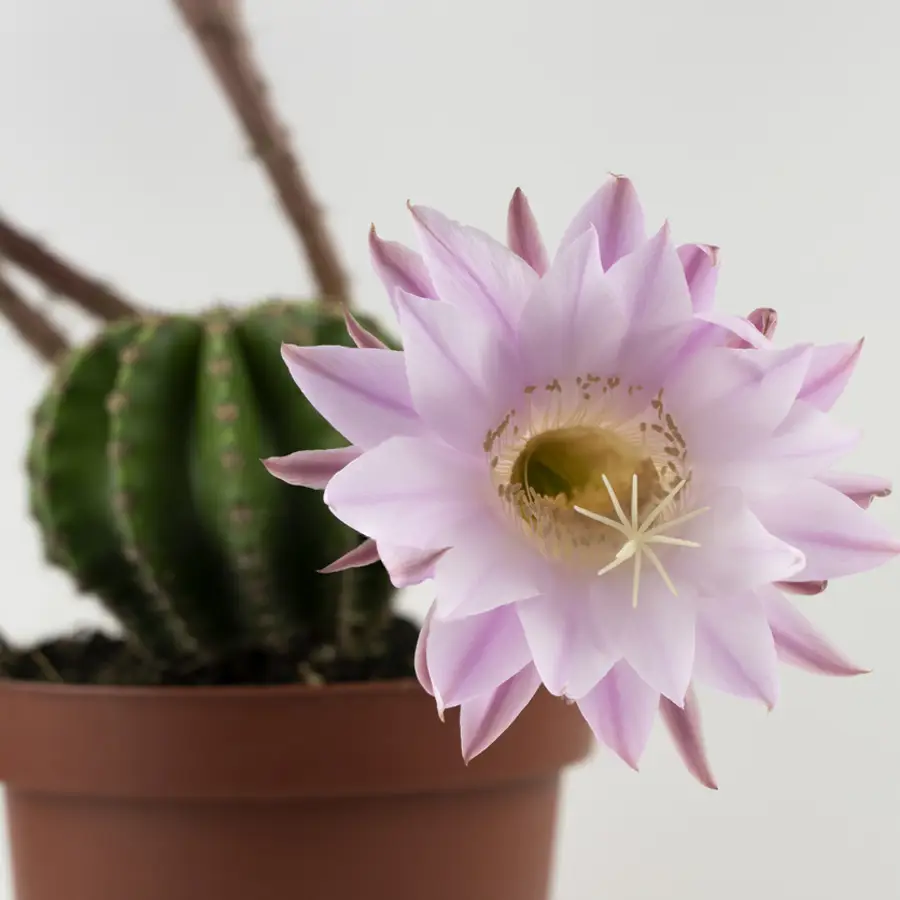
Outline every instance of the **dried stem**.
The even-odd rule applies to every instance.
[[[265,166],[283,209],[292,224],[310,265],[323,298],[340,305],[347,302],[349,296],[348,279],[326,228],[322,214],[305,179],[300,165],[292,150],[288,133],[279,121],[269,100],[267,88],[255,60],[241,17],[237,0],[173,0],[200,47],[220,86],[241,123],[254,151]]]
[[[54,293],[69,298],[88,312],[107,322],[137,315],[138,309],[116,294],[105,285],[77,270],[73,265],[39,243],[36,239],[24,234],[0,216],[0,254],[45,285]]]
[[[0,271],[0,314],[8,320],[24,341],[36,351],[44,361],[53,362],[69,349],[69,344],[63,335],[50,320],[46,318],[38,311],[32,308]]]

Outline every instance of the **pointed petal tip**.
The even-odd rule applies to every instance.
[[[317,570],[317,574],[333,574],[355,568],[361,568],[372,564],[380,560],[376,544],[373,540],[367,539],[333,562],[321,569]]]

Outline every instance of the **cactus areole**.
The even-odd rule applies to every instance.
[[[77,680],[167,680],[177,671],[207,671],[252,653],[293,660],[274,680],[327,681],[335,660],[377,660],[395,651],[389,645],[396,628],[391,609],[392,586],[381,565],[326,576],[317,571],[361,541],[360,536],[333,518],[315,493],[294,489],[270,476],[259,460],[298,447],[327,450],[346,443],[297,391],[279,356],[281,343],[350,343],[341,312],[313,303],[268,302],[247,310],[216,309],[201,316],[164,316],[116,322],[64,359],[36,412],[28,463],[32,511],[41,529],[48,559],[69,571],[81,591],[96,595],[124,627],[122,649],[142,673],[73,673]],[[210,675],[226,682],[243,676]],[[271,679],[250,673],[244,679]]]

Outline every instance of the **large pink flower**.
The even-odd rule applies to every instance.
[[[463,752],[467,759],[485,749],[519,714],[540,686],[577,704],[599,740],[636,768],[659,709],[692,772],[711,786],[691,684],[696,681],[773,706],[778,696],[777,659],[836,675],[860,672],[822,638],[784,595],[820,591],[826,580],[872,568],[898,553],[900,546],[863,508],[890,485],[878,478],[838,474],[831,469],[858,438],[829,415],[858,358],[860,344],[774,346],[774,313],[760,309],[747,318],[726,316],[714,308],[716,248],[674,244],[667,225],[648,237],[641,208],[629,180],[612,176],[577,214],[550,262],[525,198],[517,191],[510,206],[508,247],[431,209],[411,207],[422,255],[370,235],[374,263],[397,313],[404,351],[387,350],[349,318],[358,348],[284,346],[283,357],[304,395],[354,446],[267,461],[274,474],[294,483],[325,489],[325,500],[337,517],[372,540],[335,567],[364,564],[380,556],[398,587],[433,578],[437,598],[422,629],[416,671],[440,709],[460,705]]]

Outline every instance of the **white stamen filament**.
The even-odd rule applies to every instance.
[[[641,524],[639,520],[638,501],[638,477],[635,472],[632,479],[632,496],[630,521],[626,515],[607,476],[603,474],[602,479],[619,520],[615,520],[578,506],[573,507],[575,511],[591,519],[614,529],[625,537],[626,541],[612,562],[598,571],[598,576],[602,576],[630,559],[634,558],[634,572],[632,590],[633,607],[637,607],[639,594],[641,567],[643,556],[647,557],[673,595],[677,597],[677,590],[659,558],[650,545],[659,544],[696,548],[701,545],[697,542],[666,535],[664,531],[689,521],[709,509],[709,507],[698,508],[686,514],[653,526],[659,515],[669,507],[686,483],[683,479],[653,508]]]

